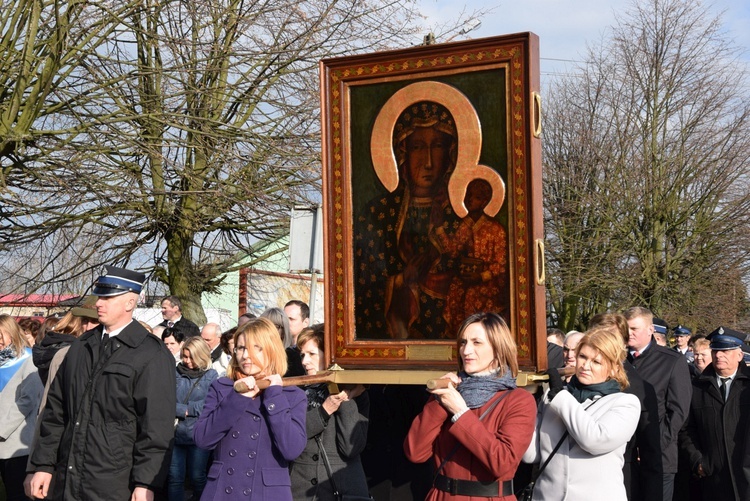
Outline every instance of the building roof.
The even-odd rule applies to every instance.
[[[80,295],[68,294],[0,294],[0,307],[31,307],[35,306],[40,307],[52,307],[56,306],[62,301],[80,297]]]

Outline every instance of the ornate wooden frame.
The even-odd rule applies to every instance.
[[[485,114],[477,124],[457,116],[455,120],[461,144],[477,140],[482,148],[482,158],[473,158],[475,169],[470,177],[500,176],[505,184],[506,201],[499,216],[507,228],[508,240],[509,304],[510,327],[516,338],[520,366],[528,371],[546,369],[546,335],[542,229],[541,165],[538,37],[530,32],[463,42],[415,47],[410,49],[331,59],[321,61],[322,141],[326,303],[326,361],[345,368],[366,369],[456,369],[456,343],[454,339],[358,339],[355,321],[354,253],[355,221],[353,208],[379,191],[366,192],[379,181],[384,186],[398,182],[382,169],[375,173],[371,158],[369,164],[363,160],[369,140],[385,120],[390,127],[395,120],[386,116],[384,101],[391,102],[404,93],[434,91],[436,85],[447,84],[465,96],[479,115]],[[506,166],[487,168],[479,163],[486,154],[481,137],[488,148],[497,148]],[[452,197],[461,201],[455,212],[460,215],[466,186],[454,181],[455,174],[447,185]],[[394,155],[389,145],[386,151],[371,151],[371,155]],[[489,108],[502,110],[501,116],[487,115]],[[408,96],[400,103],[408,105],[415,101]],[[382,136],[389,142],[391,128]],[[485,213],[501,209],[487,206]]]

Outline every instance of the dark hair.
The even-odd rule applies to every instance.
[[[231,356],[232,354],[229,347],[229,341],[232,340],[235,333],[238,327],[234,326],[220,335],[220,345],[224,353]]]
[[[258,318],[252,313],[248,312],[241,314],[239,318],[246,318],[251,319]]]
[[[162,333],[161,338],[163,341],[170,336],[174,337],[176,342],[181,343],[186,339],[184,331],[177,329],[173,327],[166,327]]]
[[[181,313],[182,309],[182,305],[181,301],[177,296],[171,295],[162,299],[161,303],[160,304],[164,302],[165,301],[169,301],[171,305],[176,306]]]
[[[19,327],[24,331],[29,331],[35,340],[42,326],[42,324],[39,320],[32,318],[23,318],[18,321]]]
[[[287,302],[284,307],[285,308],[289,306],[298,306],[300,309],[300,315],[302,320],[308,319],[310,314],[310,310],[308,304],[300,300],[293,299]]]
[[[560,329],[551,327],[547,329],[546,334],[547,337],[551,336],[555,336],[560,342],[564,343],[565,335],[565,333]]]

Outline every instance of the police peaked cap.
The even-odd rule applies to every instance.
[[[675,336],[688,336],[692,335],[692,331],[688,328],[681,325],[679,325],[674,328],[673,332]]]
[[[652,322],[654,327],[655,332],[658,333],[666,335],[668,331],[668,326],[664,320],[660,318],[654,317]]]
[[[728,328],[719,327],[708,335],[707,338],[710,342],[710,348],[713,350],[722,350],[741,349],[748,335]]]
[[[106,274],[98,278],[93,287],[93,295],[106,297],[119,295],[130,292],[138,294],[142,291],[143,285],[145,281],[145,274],[122,268],[111,266],[106,266]]]

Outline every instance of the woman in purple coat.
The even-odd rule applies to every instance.
[[[208,472],[208,481],[201,500],[246,499],[292,501],[291,486],[288,468],[290,462],[300,455],[307,443],[305,419],[307,404],[306,394],[297,387],[282,387],[281,376],[287,369],[286,353],[275,327],[267,318],[257,318],[239,327],[234,337],[235,349],[227,370],[227,377],[216,380],[209,389],[203,411],[194,429],[194,437],[197,447],[214,450],[214,461]],[[246,394],[234,391],[233,384],[241,379],[250,389]],[[270,380],[270,386],[261,392],[255,382],[261,379]]]

